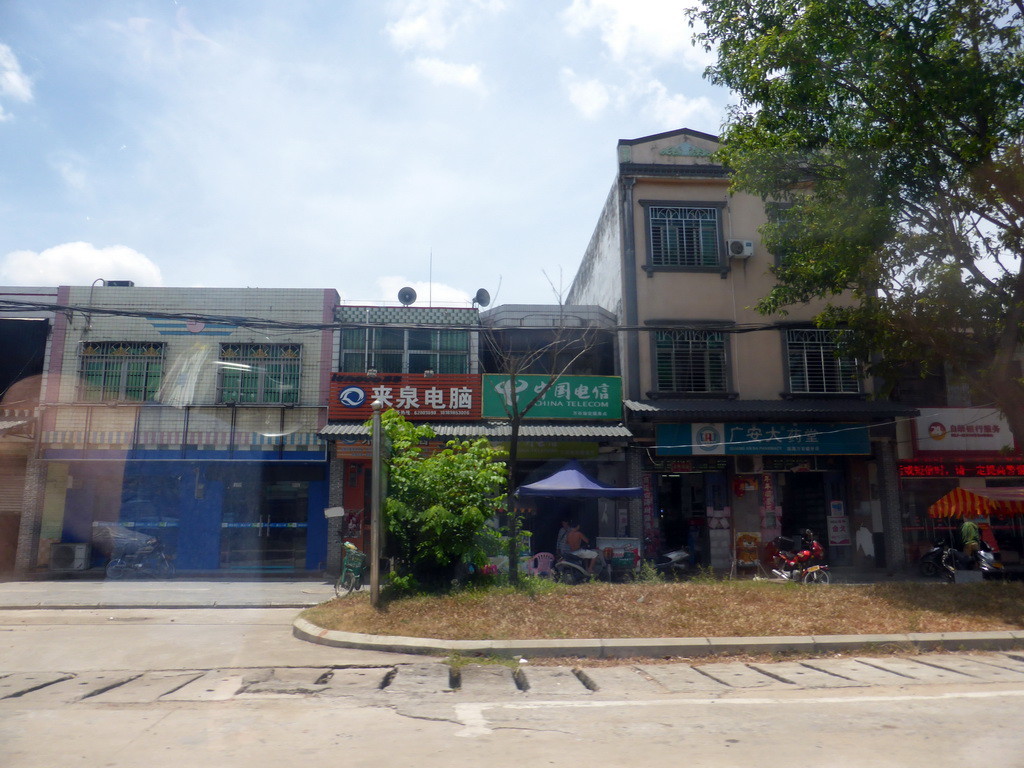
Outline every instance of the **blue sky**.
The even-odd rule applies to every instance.
[[[717,134],[730,96],[701,78],[709,56],[691,45],[683,0],[212,0],[5,0],[0,12],[0,285],[88,285],[98,278],[135,280],[136,285],[335,288],[347,302],[392,301],[403,284],[417,289],[421,303],[459,304],[484,287],[500,303],[549,303],[572,279],[615,175],[616,141],[684,127]]]

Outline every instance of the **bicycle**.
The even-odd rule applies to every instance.
[[[341,571],[335,584],[335,592],[338,597],[346,596],[361,587],[366,564],[366,555],[348,541],[343,544],[345,550],[345,554]]]

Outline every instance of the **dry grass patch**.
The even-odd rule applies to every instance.
[[[437,596],[418,596],[389,602],[383,611],[373,611],[365,593],[334,600],[305,611],[302,617],[323,628],[363,633],[458,640],[570,639],[868,634],[1013,630],[1024,628],[1024,583],[986,583],[960,585],[913,583],[812,587],[756,581],[725,581],[705,583],[647,584],[589,584],[572,587],[549,585],[533,593],[499,588]]]

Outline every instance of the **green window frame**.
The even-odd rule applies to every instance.
[[[377,328],[346,329],[342,331],[339,371],[351,373],[364,373],[372,368],[380,373],[403,373],[420,374],[430,370],[438,374],[465,374],[469,372],[470,360],[470,331],[463,329],[427,329],[383,327]]]
[[[217,398],[219,403],[286,404],[297,404],[300,399],[302,360],[302,346],[297,344],[225,343],[220,346],[219,361],[220,367]]]
[[[113,401],[150,402],[156,399],[162,379],[165,345],[160,342],[103,342],[87,341],[79,344],[78,398],[86,402],[108,402]]]

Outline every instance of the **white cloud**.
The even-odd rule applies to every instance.
[[[424,48],[430,50],[441,50],[447,45],[454,31],[454,23],[447,17],[450,5],[449,0],[412,0],[404,5],[395,21],[387,25],[386,29],[394,45],[401,50]]]
[[[721,107],[712,103],[707,97],[689,98],[682,94],[669,92],[668,88],[658,80],[651,80],[643,91],[650,97],[645,109],[657,124],[668,126],[680,126],[703,125],[711,132],[717,131],[718,126],[709,126],[708,121],[721,117]]]
[[[413,67],[416,72],[435,84],[459,86],[485,95],[487,90],[482,80],[481,71],[478,65],[460,65],[433,58],[420,57],[414,61]]]
[[[412,287],[417,296],[415,303],[418,306],[469,306],[472,300],[471,296],[464,291],[442,283],[422,281],[410,281],[406,278],[399,276],[386,276],[378,279],[376,283],[381,294],[373,300],[379,301],[398,302],[397,296],[400,290],[405,287]]]
[[[7,97],[25,103],[30,102],[33,97],[31,80],[23,73],[17,58],[9,46],[0,43],[0,96]],[[6,120],[10,117],[0,104],[0,121]]]
[[[132,280],[139,285],[157,287],[162,285],[163,279],[159,268],[145,256],[130,248],[119,245],[101,248],[85,242],[69,242],[38,252],[21,250],[8,253],[0,263],[0,281],[8,285],[89,285],[99,278],[107,279]]]
[[[77,155],[63,152],[50,157],[49,164],[57,172],[67,187],[74,192],[81,193],[89,190],[89,181],[86,169],[87,163],[83,158]]]
[[[585,119],[596,119],[602,115],[611,101],[610,88],[597,79],[584,79],[568,68],[564,68],[561,73],[561,80],[571,103]]]
[[[395,19],[385,27],[393,44],[400,50],[442,50],[452,41],[460,28],[468,24],[481,12],[492,15],[499,13],[505,9],[505,0],[416,0],[406,0],[397,5],[398,10]]]
[[[614,61],[621,62],[633,58],[662,61],[671,61],[695,68],[703,68],[710,61],[706,54],[691,44],[692,33],[686,13],[689,4],[678,0],[574,0],[562,15],[567,31],[575,36],[596,29]]]

